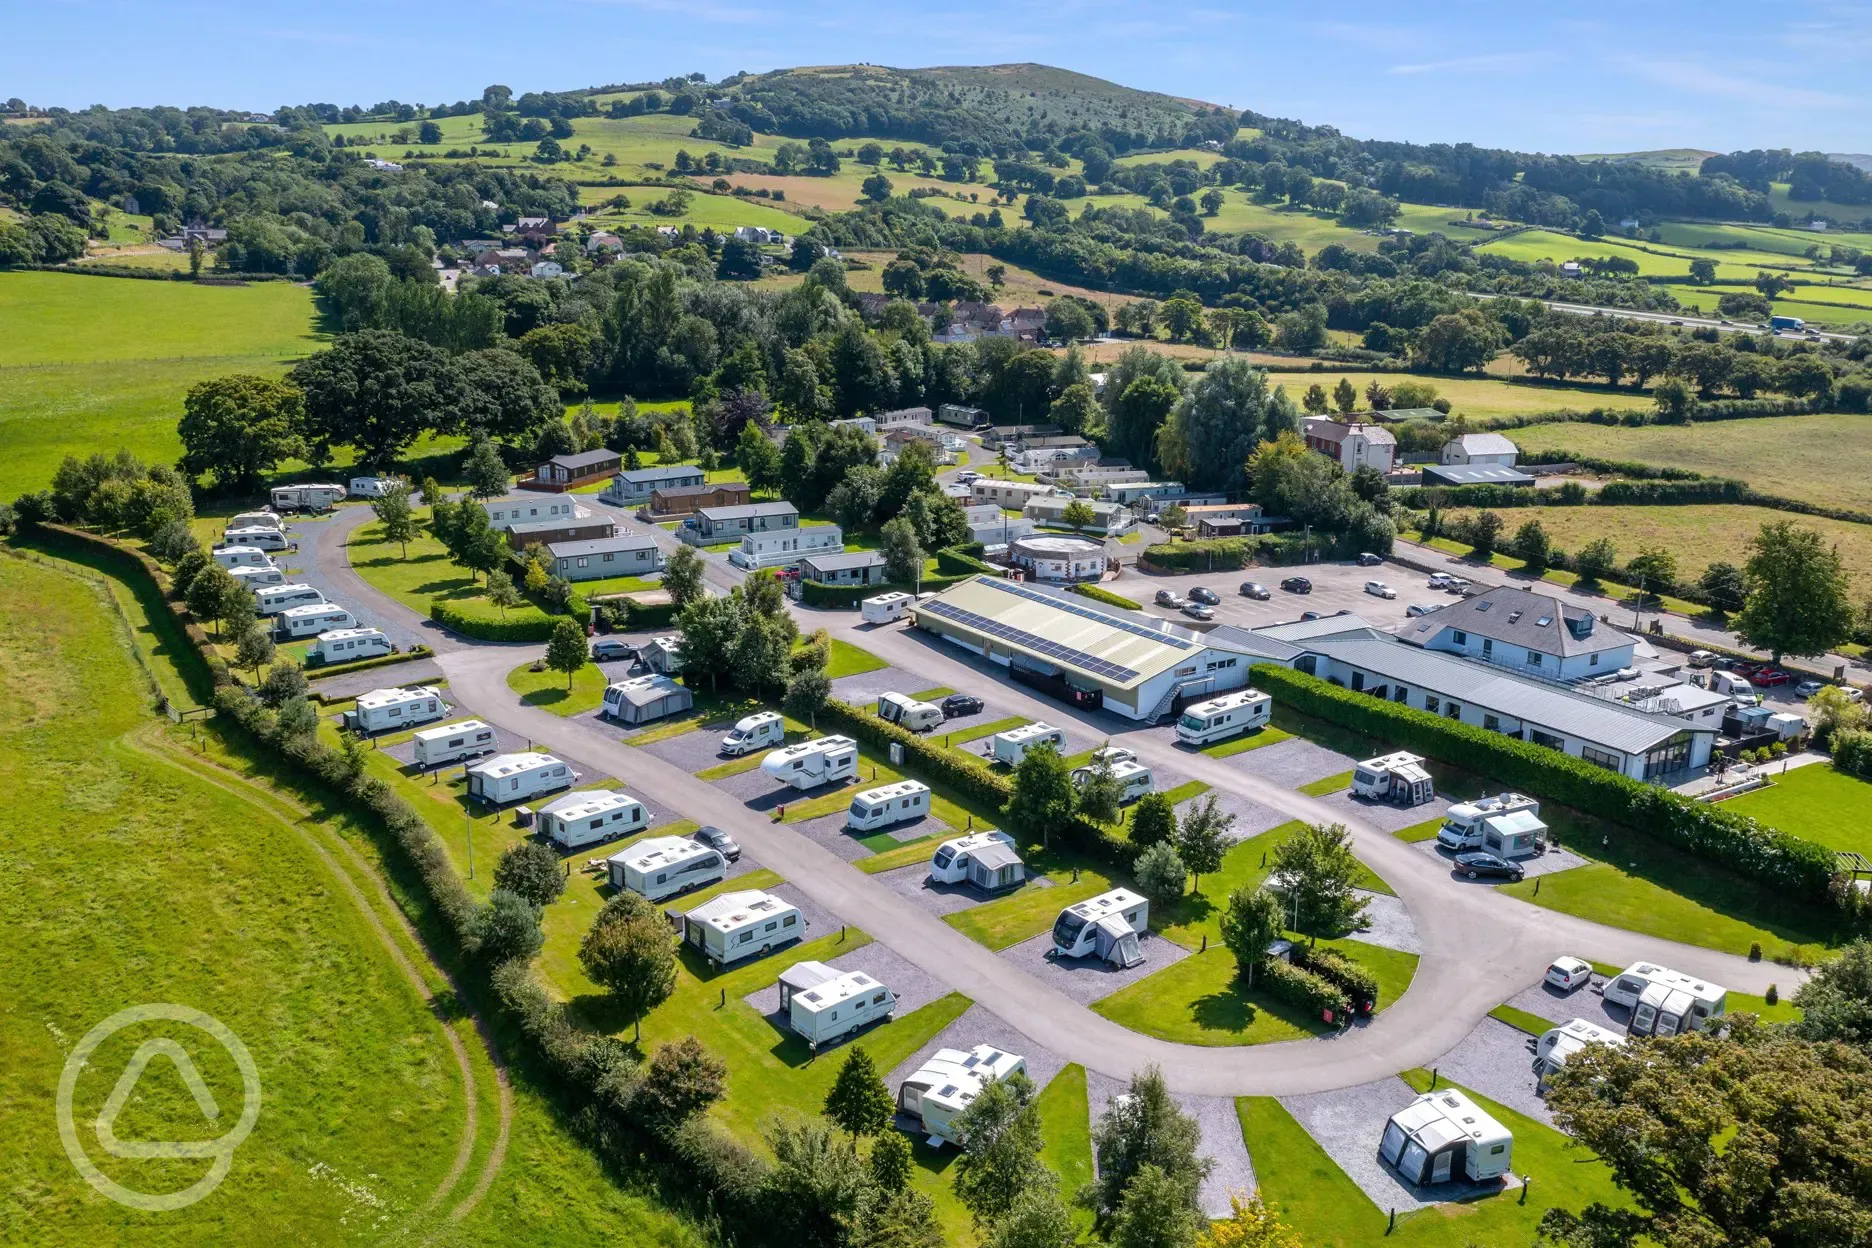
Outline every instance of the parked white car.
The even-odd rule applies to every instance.
[[[1545,983],[1566,992],[1570,992],[1591,982],[1593,971],[1591,965],[1578,957],[1562,956],[1551,964],[1545,973]]]
[[[1365,593],[1382,599],[1393,600],[1397,598],[1397,591],[1382,581],[1374,580],[1365,583],[1364,588]]]

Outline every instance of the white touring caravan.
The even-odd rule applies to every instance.
[[[777,712],[768,711],[754,714],[737,721],[733,728],[722,740],[720,749],[722,753],[731,756],[741,756],[756,750],[780,745],[785,739],[784,718]]]
[[[970,884],[989,894],[1019,886],[1025,879],[1025,867],[1014,847],[1014,839],[1005,832],[989,830],[942,842],[932,858],[928,879],[939,884]]]
[[[476,718],[454,724],[420,731],[413,736],[413,757],[416,765],[425,768],[437,767],[467,758],[477,757],[495,751],[496,735],[492,727]]]
[[[847,827],[857,831],[869,832],[922,818],[930,813],[931,793],[928,786],[913,779],[860,792],[854,796],[847,817]]]
[[[855,740],[842,736],[827,736],[770,751],[761,763],[762,773],[802,791],[856,777],[858,752]]]
[[[1149,767],[1134,760],[1124,760],[1111,764],[1111,771],[1122,787],[1120,801],[1126,804],[1154,791],[1154,775]],[[1071,778],[1076,787],[1084,787],[1096,774],[1095,766],[1083,766],[1072,771]]]
[[[941,725],[945,718],[940,706],[934,703],[920,701],[900,693],[887,692],[880,695],[875,712],[880,718],[915,732],[925,732]]]
[[[891,592],[861,600],[861,617],[863,622],[876,624],[891,623],[905,618],[914,600],[911,594],[903,592]]]
[[[579,779],[579,774],[563,761],[552,755],[534,752],[522,752],[496,755],[467,769],[469,795],[491,806],[499,806],[568,788]]]
[[[762,890],[728,892],[708,901],[682,916],[682,939],[703,954],[717,969],[804,938],[808,922],[797,907]]]
[[[240,567],[272,568],[277,567],[267,552],[257,547],[241,545],[217,546],[209,553],[214,562],[227,570]]]
[[[1264,726],[1271,718],[1272,698],[1250,687],[1187,707],[1177,721],[1176,733],[1179,740],[1187,745],[1200,746]]]
[[[1518,793],[1505,792],[1492,796],[1482,797],[1473,802],[1456,802],[1447,808],[1445,820],[1437,835],[1439,847],[1452,852],[1458,852],[1483,848],[1489,820],[1494,817],[1526,812],[1538,815],[1539,805],[1537,799]]]
[[[889,988],[862,972],[841,972],[821,962],[808,961],[795,964],[779,975],[780,1010],[791,1028],[808,1042],[809,1049],[815,1052],[819,1046],[840,1039],[874,1022],[887,1020],[896,1007],[896,998]]]
[[[1380,1158],[1413,1186],[1446,1182],[1457,1177],[1479,1182],[1501,1178],[1509,1172],[1512,1153],[1512,1134],[1459,1091],[1444,1088],[1420,1096],[1389,1119],[1380,1144]]]
[[[345,714],[346,726],[372,733],[404,728],[438,719],[447,714],[449,709],[437,687],[424,687],[379,689],[358,695],[354,710]]]
[[[240,527],[224,530],[223,544],[230,547],[253,547],[268,551],[279,552],[287,550],[291,543],[283,530],[269,526]]]
[[[316,587],[303,583],[290,582],[276,585],[264,584],[255,588],[256,610],[260,616],[276,615],[295,607],[323,605],[325,601],[322,592]],[[246,570],[256,573],[260,570]]]
[[[227,570],[242,587],[257,594],[263,588],[286,584],[284,573],[277,568],[237,567]]]
[[[344,663],[395,653],[395,647],[382,631],[372,628],[340,628],[320,633],[307,652],[309,664],[328,665]]]
[[[351,477],[349,484],[349,493],[350,497],[369,498],[381,498],[389,494],[394,488],[402,483],[395,477],[365,477]]]
[[[277,613],[276,633],[289,640],[318,636],[325,632],[356,627],[357,621],[345,608],[331,603],[318,603],[287,608]]]
[[[1583,1019],[1574,1019],[1561,1027],[1557,1027],[1543,1034],[1538,1041],[1532,1068],[1542,1088],[1561,1070],[1569,1059],[1587,1045],[1595,1043],[1619,1046],[1625,1044],[1625,1037],[1610,1029]]]
[[[1080,957],[1095,956],[1120,968],[1132,967],[1144,961],[1137,936],[1148,929],[1148,901],[1138,894],[1119,888],[1065,908],[1060,914],[1053,928],[1054,955],[1060,957]]]
[[[898,1108],[920,1122],[932,1148],[947,1143],[961,1143],[954,1129],[954,1121],[977,1096],[987,1083],[1027,1071],[1024,1058],[983,1044],[968,1050],[940,1049],[899,1086]]]
[[[541,833],[562,848],[571,849],[612,840],[637,832],[649,825],[648,812],[642,803],[627,793],[605,790],[588,790],[569,793],[543,806],[539,811],[538,824]]]
[[[1012,768],[1018,765],[1028,749],[1044,744],[1062,750],[1064,743],[1064,733],[1059,729],[1043,722],[1033,722],[1005,732],[995,734],[991,739],[989,752],[991,758]]]
[[[1630,1034],[1642,1036],[1668,1036],[1709,1029],[1717,1024],[1726,1012],[1726,988],[1654,964],[1637,964],[1607,983],[1604,993],[1607,1002],[1630,1006],[1632,1013],[1627,1029]]]
[[[316,511],[328,510],[347,495],[347,487],[333,483],[307,483],[273,487],[270,492],[270,500],[273,510]]]
[[[283,517],[271,510],[261,510],[238,513],[226,521],[226,529],[233,530],[262,527],[283,531],[285,527]]]
[[[647,838],[607,858],[608,877],[614,888],[633,891],[651,900],[659,900],[724,879],[726,866],[722,855],[714,849],[686,837],[669,836]]]
[[[1356,796],[1412,807],[1434,800],[1435,796],[1434,782],[1422,765],[1424,759],[1404,751],[1362,761],[1353,770],[1352,793]]]

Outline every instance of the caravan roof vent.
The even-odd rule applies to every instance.
[[[1518,611],[1511,611],[1508,617],[1508,622],[1512,624],[1518,621],[1524,612]]]

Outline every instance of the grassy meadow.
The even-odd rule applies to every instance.
[[[1591,386],[1558,386],[1523,384],[1491,377],[1410,376],[1409,380],[1427,383],[1452,404],[1452,413],[1466,416],[1473,424],[1498,418],[1565,409],[1642,410],[1652,406],[1648,393]],[[1271,371],[1269,385],[1284,385],[1297,401],[1316,382],[1330,394],[1341,378],[1348,379],[1360,393],[1374,379],[1388,387],[1406,379],[1402,375],[1326,368],[1320,371]]]

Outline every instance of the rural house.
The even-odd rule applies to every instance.
[[[1344,424],[1328,419],[1307,419],[1303,424],[1303,436],[1308,447],[1335,460],[1349,474],[1361,467],[1370,467],[1381,473],[1389,474],[1395,466],[1397,450],[1395,435],[1378,425],[1362,424]]]

